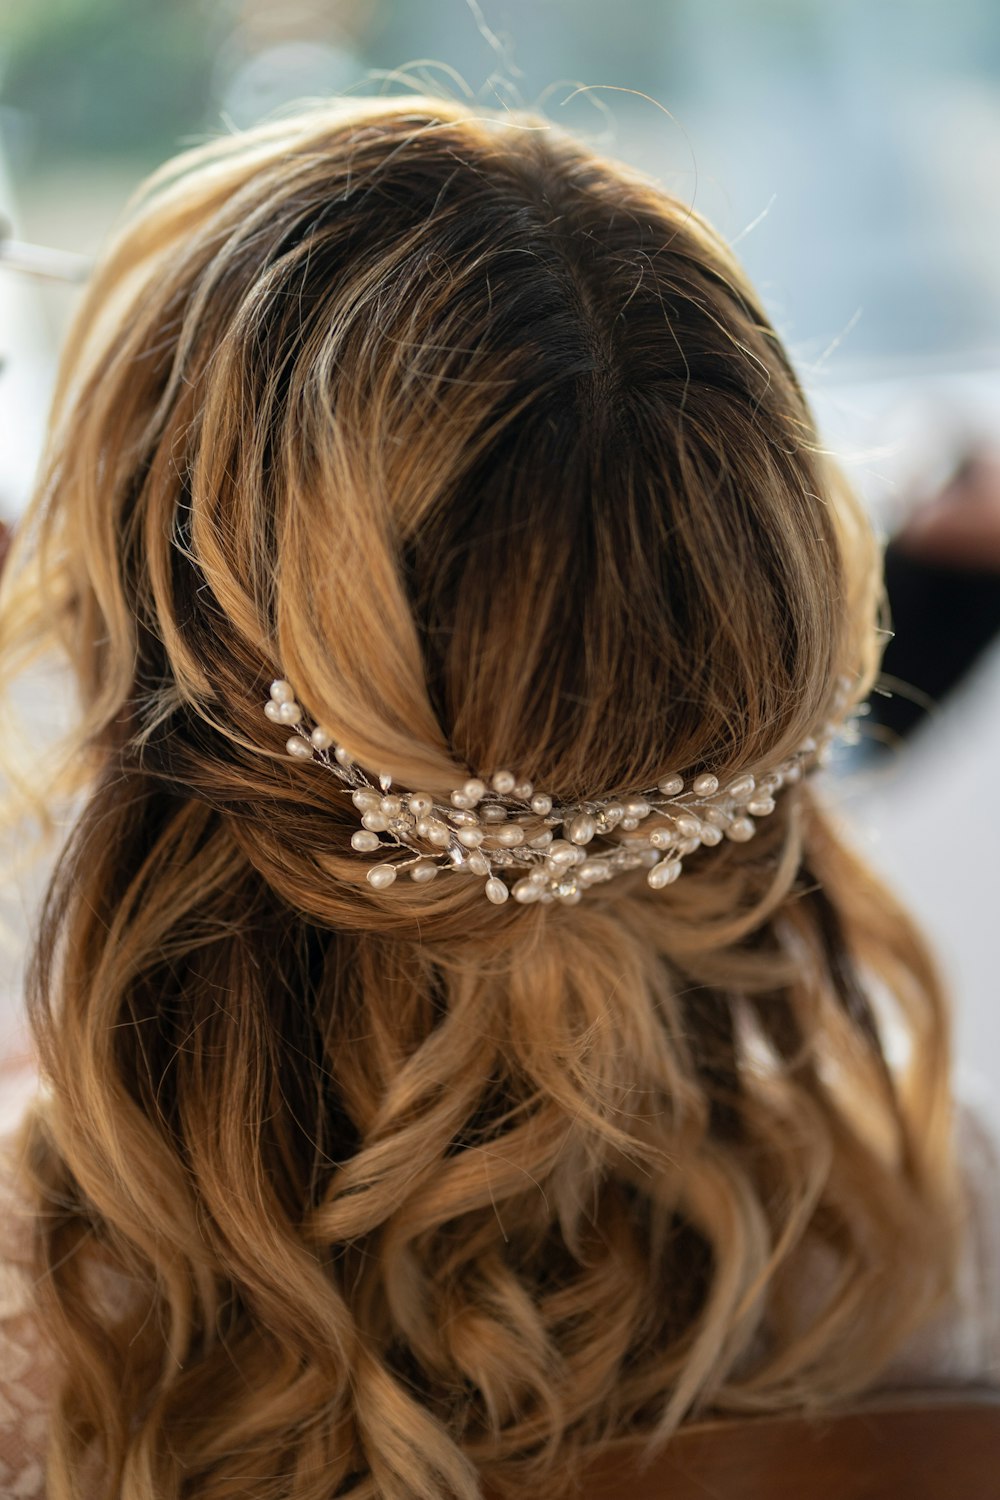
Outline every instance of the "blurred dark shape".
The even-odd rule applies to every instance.
[[[1000,458],[986,451],[973,451],[964,458],[944,491],[918,510],[886,549],[885,572],[893,633],[883,658],[882,681],[890,696],[878,692],[872,697],[869,723],[880,725],[879,739],[890,745],[909,734],[935,713],[1000,633]]]

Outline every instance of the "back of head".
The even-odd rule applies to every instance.
[[[46,907],[34,974],[33,1019],[53,1094],[31,1125],[34,1182],[51,1206],[39,1247],[50,1317],[70,1361],[53,1451],[58,1496],[96,1454],[131,1496],[474,1496],[479,1471],[500,1487],[563,1483],[588,1445],[632,1428],[662,1440],[690,1411],[816,1404],[861,1388],[941,1292],[952,1247],[946,1200],[947,1049],[941,995],[917,934],[832,828],[807,780],[784,789],[755,839],[698,851],[669,890],[652,890],[640,871],[588,890],[580,904],[491,905],[467,877],[373,888],[350,841],[357,815],[331,776],[289,759],[260,711],[270,678],[287,675],[312,720],[330,725],[360,763],[436,795],[507,765],[565,800],[613,796],[679,772],[756,773],[781,761],[828,720],[845,675],[862,698],[877,671],[878,550],[854,497],[819,448],[805,401],[776,335],[724,245],[690,209],[539,121],[414,99],[317,111],[196,152],[157,177],[98,272],[67,349],[46,472],[6,590],[2,633],[8,658],[58,633],[73,662],[83,697],[78,757],[87,797]],[[139,1302],[98,1315],[87,1264],[95,1257],[131,1273]],[[907,1068],[888,1070],[870,997],[880,995],[909,1039]]]

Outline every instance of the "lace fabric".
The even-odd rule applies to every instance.
[[[58,1368],[55,1352],[44,1341],[32,1314],[29,1256],[32,1227],[30,1209],[17,1187],[15,1126],[35,1089],[29,1062],[0,1066],[0,1500],[44,1500],[48,1400]],[[1000,1385],[1000,1148],[978,1114],[964,1108],[959,1114],[959,1155],[967,1185],[970,1221],[953,1305],[925,1328],[901,1350],[879,1383],[887,1386],[957,1384]]]

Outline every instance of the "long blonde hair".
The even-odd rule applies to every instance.
[[[39,1312],[65,1370],[53,1411],[48,1495],[154,1499],[383,1500],[561,1491],[588,1454],[614,1434],[645,1433],[650,1454],[691,1414],[825,1405],[863,1388],[945,1292],[952,1263],[947,1016],[935,971],[910,921],[846,845],[808,782],[785,790],[754,841],[701,851],[669,891],[626,875],[568,907],[495,907],[461,877],[373,891],[348,840],[358,823],[331,782],[284,758],[260,711],[270,678],[287,673],[310,715],[403,785],[444,793],[468,775],[510,765],[564,798],[650,785],[667,772],[773,765],[824,721],[840,673],[866,694],[879,667],[880,553],[859,504],[823,452],[784,350],[730,253],[690,208],[539,120],[416,99],[324,108],[192,151],[155,177],[97,271],[66,348],[44,471],[4,583],[0,643],[6,675],[53,643],[70,657],[82,701],[71,761],[83,799],[41,916],[30,988],[30,1017],[48,1089],[24,1129],[36,1213]],[[906,1046],[890,1068],[880,1035],[887,1023]]]

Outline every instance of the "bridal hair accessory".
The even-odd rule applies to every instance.
[[[441,868],[484,878],[486,898],[499,905],[511,896],[520,903],[578,902],[586,888],[643,866],[654,890],[671,885],[682,872],[682,860],[700,847],[718,845],[724,838],[743,843],[755,836],[755,819],[771,814],[780,789],[797,782],[812,765],[825,762],[836,736],[855,739],[854,725],[843,722],[852,687],[851,678],[840,677],[830,718],[818,734],[809,737],[785,760],[762,774],[741,773],[729,779],[707,771],[686,779],[674,772],[661,778],[653,789],[609,798],[584,799],[563,804],[505,768],[486,778],[472,777],[446,797],[394,787],[390,775],[365,772],[327,729],[309,724],[289,682],[274,680],[263,712],[271,723],[292,730],[284,748],[297,761],[318,761],[338,778],[360,815],[362,827],[350,837],[352,848],[367,855],[388,847],[404,851],[409,857],[375,864],[366,872],[373,889],[387,889],[405,869],[416,883],[431,881]]]

